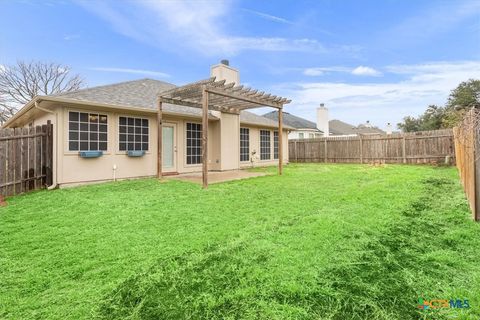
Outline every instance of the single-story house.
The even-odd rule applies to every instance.
[[[321,137],[325,134],[318,128],[316,123],[297,116],[284,111],[283,114],[283,120],[284,124],[294,128],[294,129],[290,131],[288,135],[288,139],[311,139]],[[278,121],[278,111],[272,111],[262,115],[269,119],[274,121]]]
[[[329,121],[328,110],[322,103],[317,109],[317,122],[310,121],[283,111],[283,123],[295,129],[291,130],[288,136],[289,139],[309,139],[327,136],[346,136],[369,135],[384,135],[386,132],[372,125],[368,120],[365,124],[361,124],[357,126],[335,119]],[[275,110],[265,114],[262,116],[274,121],[278,121],[279,111]]]
[[[281,165],[280,156],[286,164],[288,156],[287,132],[293,128],[284,125],[282,135],[278,134],[279,123],[245,110],[235,112],[208,110],[208,159],[204,165],[202,155],[202,108],[162,102],[161,123],[158,119],[158,95],[178,87],[170,83],[149,79],[131,81],[89,88],[61,94],[35,97],[3,125],[8,128],[42,125],[48,122],[53,123],[53,185],[66,186],[119,179],[155,176],[159,174],[174,174],[202,172],[202,165],[208,166],[208,170],[215,171],[234,170],[254,166]],[[239,72],[224,62],[211,67],[211,75],[232,85],[239,83]],[[279,155],[279,136],[283,136],[283,152]],[[160,133],[162,137],[160,143],[157,138]],[[158,130],[160,122],[163,130]],[[158,144],[162,152],[158,153]]]

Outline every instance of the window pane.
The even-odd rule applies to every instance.
[[[79,136],[78,132],[69,132],[69,140],[78,140]]]
[[[83,122],[88,122],[88,113],[80,113],[80,121]]]
[[[119,143],[119,150],[121,151],[125,151],[126,149],[126,143],[121,143],[123,142]]]
[[[100,142],[99,145],[99,150],[106,151],[107,149],[107,142]]]
[[[119,120],[119,124],[122,125],[126,125],[127,122],[126,117],[120,117]]]
[[[69,141],[69,150],[72,151],[77,151],[79,146],[79,143],[75,141],[76,142],[71,141],[70,143]]]
[[[202,162],[201,159],[202,146],[201,143],[201,134],[202,126],[199,124],[191,123],[187,123],[186,126],[187,130],[186,135],[187,154],[186,160],[187,158],[187,164],[198,164]]]
[[[120,134],[119,137],[119,141],[121,142],[125,142],[127,137],[126,136],[125,134]]]
[[[79,113],[77,112],[69,112],[69,121],[73,121],[75,122],[79,121]]]
[[[135,123],[135,127],[136,126],[140,127],[142,124],[142,123],[141,119],[137,118],[134,119]]]
[[[69,141],[69,150],[74,151],[81,150],[79,151],[99,150],[99,140],[101,137],[103,150],[107,150],[107,116],[93,113],[91,114],[87,113],[69,112]],[[99,122],[103,122],[102,126],[105,133],[98,135]],[[80,140],[80,144],[79,142],[73,140]],[[75,121],[81,121],[79,123]]]
[[[126,133],[127,131],[127,127],[125,126],[120,126],[119,129],[119,133]]]
[[[148,151],[148,143],[142,143],[142,150]]]
[[[147,127],[148,127],[148,119],[142,119],[142,126]]]
[[[69,129],[70,131],[74,131],[75,129],[75,131],[79,129],[79,123],[77,122],[69,122]]]
[[[102,132],[107,132],[107,125],[99,125],[99,131]]]
[[[89,122],[94,123],[98,123],[98,114],[90,114],[89,117]]]

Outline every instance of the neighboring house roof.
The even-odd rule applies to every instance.
[[[338,120],[329,120],[329,128],[330,134],[335,135],[343,135],[366,134],[384,134],[386,133],[382,130],[375,127],[363,125],[355,126],[345,122]],[[283,119],[284,123],[296,129],[314,129],[321,132],[323,131],[317,130],[316,123],[297,116],[291,114],[283,111]],[[278,121],[278,111],[272,111],[262,116],[272,120]]]
[[[157,110],[157,97],[159,93],[176,87],[175,85],[162,81],[150,79],[142,79],[131,81],[94,87],[71,92],[51,96],[57,97],[95,104],[98,103],[114,105]],[[247,111],[241,111],[239,120],[243,123],[264,126],[277,127],[279,123]],[[162,108],[165,113],[176,114],[188,116],[201,116],[202,110],[198,108],[163,103]],[[286,130],[291,127],[285,126]],[[211,117],[216,118],[211,113]]]
[[[316,125],[317,124],[313,122],[286,112],[283,112],[283,122],[287,125],[292,127],[296,129],[313,129],[319,132],[323,132],[319,130],[318,130]],[[263,117],[276,121],[278,121],[278,111],[271,111],[271,112],[264,114]]]
[[[338,120],[329,120],[329,130],[332,135],[343,135],[366,134],[384,134],[386,133],[382,130],[375,127],[363,125],[355,126],[345,122]]]

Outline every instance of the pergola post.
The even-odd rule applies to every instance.
[[[279,139],[278,144],[278,148],[279,156],[278,154],[279,159],[278,168],[278,174],[282,176],[283,166],[283,108],[279,108],[278,111],[278,138]]]
[[[157,142],[157,146],[158,150],[157,155],[158,156],[157,163],[157,175],[158,179],[162,179],[162,145],[163,139],[162,135],[163,131],[162,120],[162,100],[160,97],[158,100],[157,122],[157,131],[158,129],[157,137],[158,141]]]
[[[209,94],[205,85],[202,88],[202,174],[203,188],[208,188],[208,107],[209,101],[208,103]]]

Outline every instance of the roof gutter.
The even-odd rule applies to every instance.
[[[58,143],[57,135],[58,131],[58,113],[54,111],[44,108],[40,107],[39,102],[40,104],[41,100],[40,97],[34,101],[33,107],[47,113],[54,114],[55,116],[55,122],[54,126],[55,134],[54,136],[55,140],[55,149],[54,147],[55,153],[54,157],[55,161],[55,170],[53,171],[54,175],[52,180],[52,185],[48,186],[46,190],[52,190],[56,188],[57,186],[57,182],[58,152],[58,148],[56,144]],[[53,167],[53,162],[52,165]]]

